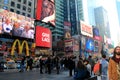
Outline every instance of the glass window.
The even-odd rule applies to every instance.
[[[7,6],[3,6],[3,9],[7,10],[9,8]]]
[[[16,11],[17,14],[20,14],[20,11]]]
[[[26,7],[24,6],[23,5],[23,10],[26,11]]]
[[[10,11],[13,12],[14,12],[14,9],[11,8]]]
[[[28,8],[28,12],[31,12],[31,8]]]
[[[4,4],[8,4],[8,0],[4,0]],[[2,0],[0,0],[0,1],[1,1]]]
[[[23,4],[26,4],[27,0],[23,0]]]
[[[17,4],[17,8],[21,9],[19,8],[21,8],[20,4]]]
[[[29,15],[28,13],[28,17],[31,17],[30,13]]]
[[[15,2],[12,1],[11,4],[12,7],[15,7]]]
[[[21,0],[18,0],[18,2],[21,2]]]
[[[25,13],[22,13],[23,16],[25,16]]]
[[[28,6],[31,6],[31,2],[28,2]]]

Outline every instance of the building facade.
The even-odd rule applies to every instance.
[[[34,18],[34,1],[36,0],[0,0],[0,8],[2,8],[6,10],[8,10],[12,12],[16,12],[15,13],[23,15],[29,17]]]
[[[95,16],[96,28],[97,26],[100,31],[100,36],[102,36],[102,38],[107,37],[107,38],[111,38],[110,33],[110,28],[108,19],[107,12],[103,7],[99,7],[95,8]],[[103,41],[104,41],[104,40],[103,39]]]

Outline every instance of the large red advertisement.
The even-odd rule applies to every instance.
[[[51,46],[51,40],[52,42],[51,37],[51,33],[50,29],[39,26],[36,26],[36,38],[35,36],[36,40],[35,38],[36,42],[36,46],[42,47],[46,47],[50,48]]]
[[[44,21],[42,22],[50,23],[55,26],[55,7],[54,0],[37,0],[37,4],[36,15],[36,19],[39,20]]]

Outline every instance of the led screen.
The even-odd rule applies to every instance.
[[[93,35],[95,36],[99,36],[99,30],[97,28],[93,28]]]
[[[39,20],[44,21],[42,22],[50,23],[55,26],[55,7],[54,0],[37,0],[37,4],[36,15],[36,19]]]
[[[73,40],[72,39],[70,40],[65,40],[65,50],[66,52],[70,52],[73,51]]]
[[[2,34],[14,36],[26,38],[34,39],[34,19],[33,19],[20,15],[17,14],[3,9],[0,9],[0,35],[2,35]]]
[[[94,51],[94,40],[93,40],[90,38],[86,38],[86,49],[85,47],[86,51]]]
[[[51,46],[51,40],[52,42],[51,37],[51,33],[50,29],[39,26],[36,26],[36,46],[42,47],[46,47],[50,48]]]

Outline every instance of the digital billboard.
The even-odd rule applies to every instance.
[[[41,47],[46,47],[50,48],[51,47],[52,39],[51,41],[52,37],[51,39],[51,33],[50,29],[44,27],[38,26],[36,26],[36,34],[35,38],[36,42],[36,46]]]
[[[30,18],[20,15],[17,14],[9,11],[8,10],[0,9],[0,35],[4,34],[7,35],[15,36],[20,37],[32,39],[34,39],[34,19]]]
[[[95,36],[99,36],[99,32],[98,28],[93,28],[93,35]]]
[[[90,38],[86,38],[86,43],[85,47],[86,51],[94,51],[94,40]]]
[[[55,26],[55,5],[54,0],[37,0],[37,4],[36,15],[36,20],[40,20],[47,23],[50,23]]]
[[[71,39],[69,40],[65,40],[65,50],[66,52],[70,52],[73,51],[73,40]]]

